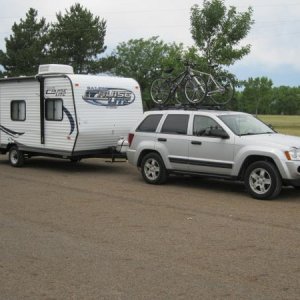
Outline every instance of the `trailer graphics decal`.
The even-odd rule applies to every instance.
[[[52,95],[56,97],[62,97],[66,95],[67,91],[67,89],[57,89],[54,87],[47,87],[45,93],[47,95]]]
[[[1,125],[0,126],[0,131],[2,131],[7,134],[15,138],[17,138],[25,133],[23,132],[17,132],[9,129]]]
[[[100,106],[124,106],[129,105],[134,102],[135,98],[135,94],[131,91],[126,89],[114,88],[92,87],[87,87],[87,89],[83,97],[82,97],[84,101],[90,104]]]
[[[69,111],[64,105],[63,107],[63,111],[66,115],[70,123],[70,127],[71,126],[69,135],[71,135],[73,132],[75,128],[75,123],[74,119],[72,115]]]

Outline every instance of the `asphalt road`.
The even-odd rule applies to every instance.
[[[76,164],[61,160],[38,158],[29,159],[23,168],[12,168],[4,155],[0,157],[0,299],[217,299],[300,299],[300,192],[290,188],[285,188],[278,199],[270,202],[254,200],[246,194],[243,185],[235,183],[196,178],[176,177],[163,186],[154,186],[145,184],[137,170],[126,163],[108,163],[102,160],[92,159]]]

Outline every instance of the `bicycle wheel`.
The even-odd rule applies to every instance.
[[[219,87],[215,86],[214,85],[215,89],[210,89],[211,92],[208,93],[214,103],[219,104],[226,104],[231,101],[234,95],[234,86],[230,78],[225,76],[221,76],[216,78],[216,82],[221,86]]]
[[[188,79],[185,85],[185,93],[186,97],[189,102],[194,104],[202,102],[206,95],[206,84],[202,77],[195,75]]]
[[[185,93],[184,86],[181,86],[177,87],[177,88],[174,94],[175,105],[176,103],[179,104],[186,104],[187,102]]]
[[[152,83],[150,89],[150,94],[153,101],[158,104],[162,104],[166,102],[168,100],[170,92],[170,88],[169,84],[167,80],[162,78],[158,78],[160,79],[155,79]]]

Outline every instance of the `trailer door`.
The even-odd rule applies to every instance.
[[[72,89],[70,80],[65,77],[58,77],[56,78],[46,78],[44,85],[44,140],[45,148],[54,150],[61,154],[69,155],[72,153],[77,131],[76,128],[76,122]]]

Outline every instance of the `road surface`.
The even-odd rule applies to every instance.
[[[198,178],[176,177],[170,179],[166,185],[156,186],[145,184],[138,171],[125,162],[109,163],[99,159],[84,160],[77,164],[62,160],[38,158],[28,160],[23,168],[13,168],[9,164],[6,156],[0,156],[0,299],[207,299],[300,299],[300,192],[286,187],[276,201],[259,201],[248,197],[242,184]]]

